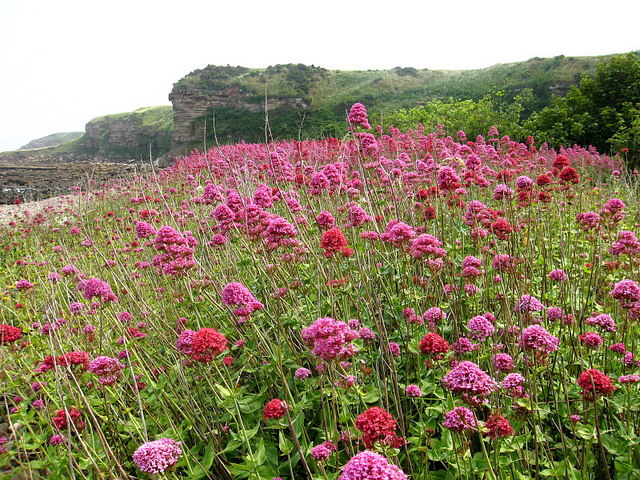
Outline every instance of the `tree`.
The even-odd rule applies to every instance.
[[[546,141],[554,145],[576,143],[584,146],[593,145],[603,152],[614,150],[628,149],[627,158],[630,166],[637,167],[640,157],[638,151],[640,128],[640,56],[634,52],[601,60],[597,66],[594,76],[583,75],[578,86],[573,86],[565,97],[557,99],[550,106],[531,116],[526,126],[530,130],[535,133],[538,140]]]

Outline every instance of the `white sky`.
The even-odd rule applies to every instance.
[[[209,64],[263,67],[280,63],[305,63],[332,69],[382,69],[396,66],[437,69],[480,68],[537,57],[596,55],[627,52],[640,49],[638,26],[640,3],[636,0],[541,0],[524,2],[516,0],[421,0],[417,1],[345,0],[170,0],[0,0],[0,151],[18,148],[33,139],[61,131],[82,131],[89,120],[99,115],[129,111],[144,106],[170,104],[167,97],[174,83],[188,73]]]

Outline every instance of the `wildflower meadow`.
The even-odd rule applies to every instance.
[[[218,146],[204,153],[196,151],[151,176],[124,179],[73,194],[73,200],[37,213],[26,211],[0,227],[0,477],[44,479],[249,479],[253,480],[640,479],[640,268],[638,174],[625,168],[623,159],[576,146],[554,150],[530,137],[522,144],[492,129],[483,136],[446,136],[443,131],[371,127],[363,104],[351,108],[344,138]]]

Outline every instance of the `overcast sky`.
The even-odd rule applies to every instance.
[[[622,53],[640,49],[638,26],[640,3],[636,0],[583,1],[567,0],[541,0],[525,2],[514,0],[402,1],[306,0],[172,0],[0,0],[0,151],[18,148],[30,140],[56,132],[82,131],[89,120],[99,115],[129,111],[145,106],[170,104],[167,98],[173,84],[188,73],[209,64],[257,67],[288,63],[305,63],[332,69],[384,69],[398,66],[437,69],[471,69],[539,57],[595,55]]]

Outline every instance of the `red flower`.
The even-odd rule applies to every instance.
[[[202,328],[195,333],[191,347],[191,357],[195,360],[201,362],[209,362],[216,356],[227,349],[227,339],[215,329],[211,328]]]
[[[356,428],[363,432],[363,441],[366,447],[370,448],[377,442],[383,442],[395,448],[403,444],[403,439],[395,433],[397,422],[389,412],[382,408],[378,407],[371,407],[357,417],[355,424]]]
[[[547,175],[546,174],[542,174],[536,178],[536,184],[539,186],[544,186],[552,183],[552,179]]]
[[[513,229],[507,221],[507,220],[503,218],[499,218],[494,222],[492,223],[490,229],[495,234],[498,239],[504,240],[508,239],[509,234],[512,233]]]
[[[495,413],[490,415],[486,422],[484,426],[484,430],[483,435],[494,439],[500,437],[504,437],[514,435],[514,431],[509,422],[505,417],[500,414]]]
[[[321,240],[321,247],[325,250],[324,257],[330,258],[336,253],[349,246],[346,238],[341,230],[337,228],[331,228],[323,233]]]
[[[564,155],[557,155],[557,156],[553,163],[553,167],[559,170],[563,169],[563,168],[571,165],[571,164],[568,158]]]
[[[7,344],[15,341],[21,338],[22,334],[21,329],[10,325],[0,324],[0,345]]]
[[[599,394],[606,395],[610,394],[616,389],[612,382],[611,378],[599,370],[595,369],[589,369],[582,373],[578,378],[577,383],[583,390],[582,395],[585,400],[594,401]]]
[[[580,176],[574,168],[569,166],[563,168],[559,175],[559,178],[568,183],[579,183],[580,179]]]
[[[275,419],[280,419],[285,416],[286,411],[290,408],[287,403],[282,400],[276,398],[270,401],[266,404],[264,408],[263,415],[264,420]]]
[[[81,411],[75,408],[71,408],[67,411],[63,410],[59,410],[55,415],[52,420],[53,425],[59,430],[66,429],[69,425],[69,418],[74,426],[78,430],[83,430],[85,427],[85,422],[79,419],[82,415]]]
[[[55,361],[55,365],[62,366],[81,365],[88,369],[89,361],[89,353],[82,351],[74,351],[58,356]]]
[[[444,357],[444,354],[450,350],[450,346],[448,342],[439,335],[435,333],[427,333],[420,342],[419,347],[421,353],[431,355],[434,360],[438,360]]]

